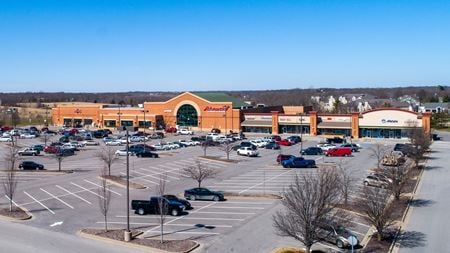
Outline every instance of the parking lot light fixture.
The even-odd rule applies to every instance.
[[[117,129],[120,131],[126,130],[126,200],[127,220],[127,227],[125,232],[124,233],[124,241],[128,242],[131,240],[130,221],[130,209],[129,205],[130,201],[129,190],[129,137],[129,130],[133,131],[135,127],[131,126],[121,126]]]

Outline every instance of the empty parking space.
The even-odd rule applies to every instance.
[[[263,212],[268,208],[275,204],[275,201],[269,200],[259,200],[237,201],[231,200],[220,202],[198,201],[190,201],[194,209],[188,210],[181,216],[166,216],[164,224],[165,237],[172,239],[184,239],[189,238],[193,235],[203,236],[224,234],[229,233],[243,225],[244,222]],[[160,230],[160,215],[139,215],[131,214],[130,219],[130,225],[144,231],[144,236],[148,237],[159,236]],[[114,227],[123,227],[126,223],[126,216],[122,214],[116,215],[107,223]],[[96,223],[100,226],[104,225],[103,220]]]

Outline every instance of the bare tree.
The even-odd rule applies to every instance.
[[[227,157],[227,160],[229,160],[230,153],[233,151],[233,143],[227,141],[227,142],[224,143],[220,145],[219,149],[225,152]]]
[[[206,155],[207,150],[210,145],[210,141],[208,140],[206,140],[202,142],[201,145],[203,152],[203,156],[207,156]]]
[[[51,139],[51,135],[47,134],[48,133],[44,133],[39,136],[40,140],[44,142],[44,146],[47,146],[47,142]]]
[[[396,200],[399,200],[401,195],[404,193],[405,187],[412,176],[411,169],[411,164],[407,162],[402,164],[397,164],[397,166],[393,166],[385,167],[385,173],[389,180],[389,189]]]
[[[187,174],[186,177],[190,178],[198,182],[198,187],[201,187],[201,183],[205,180],[209,178],[212,178],[218,173],[217,170],[210,168],[203,164],[198,160],[196,160],[196,164],[183,169],[183,171]]]
[[[116,162],[118,158],[115,153],[116,151],[113,147],[109,146],[105,146],[99,151],[97,155],[100,160],[107,166],[108,170],[108,176],[111,176],[111,170],[112,164]]]
[[[339,182],[341,187],[340,188],[342,196],[342,198],[344,202],[344,206],[347,206],[350,193],[352,189],[353,183],[355,180],[352,176],[352,175],[351,171],[345,166],[348,165],[344,163],[342,158],[341,158],[337,164],[338,173],[340,182]]]
[[[422,160],[424,155],[429,148],[431,144],[431,139],[429,135],[427,135],[423,129],[419,127],[413,127],[409,132],[409,139],[411,143],[411,145],[406,147],[406,152],[407,154],[414,162],[415,167],[418,168],[418,167],[420,160]]]
[[[281,202],[285,208],[284,212],[278,211],[273,217],[274,226],[278,234],[282,236],[289,236],[303,243],[306,248],[306,252],[310,252],[311,246],[315,243],[322,240],[320,236],[321,228],[324,224],[334,224],[339,223],[338,219],[342,213],[338,211],[336,204],[340,203],[341,192],[339,185],[339,176],[336,170],[331,169],[319,169],[317,174],[309,173],[302,174],[301,176],[296,175],[295,180],[287,189]]]
[[[374,187],[364,187],[362,194],[362,199],[358,200],[358,205],[361,209],[365,215],[364,218],[372,225],[376,228],[378,241],[383,239],[385,230],[394,224],[395,218],[394,220],[393,210],[392,206],[390,202],[390,192],[380,188]]]
[[[15,190],[17,186],[18,180],[16,177],[16,166],[19,160],[18,154],[17,151],[17,147],[13,145],[9,146],[11,147],[8,147],[4,156],[5,163],[6,167],[6,169],[4,173],[5,174],[5,178],[2,184],[4,191],[5,195],[8,197],[9,203],[9,209],[11,213],[13,209],[13,199],[15,192]]]
[[[57,161],[58,165],[58,171],[61,171],[62,165],[62,161],[67,157],[62,153],[57,153],[53,156],[56,161]]]
[[[378,142],[368,149],[372,152],[372,157],[376,158],[377,162],[377,170],[380,171],[381,169],[381,164],[384,157],[387,153],[388,151],[388,147]]]
[[[103,167],[101,171],[101,176],[100,174],[101,182],[101,186],[98,190],[98,195],[99,205],[100,211],[104,218],[105,228],[105,232],[107,232],[108,231],[107,220],[110,204],[111,198],[111,194],[110,187],[107,183],[106,177],[107,173],[107,171],[106,167]]]
[[[158,197],[158,202],[160,229],[160,243],[164,243],[164,226],[169,206],[168,205],[168,201],[164,196],[166,192],[165,187],[166,189],[166,180],[167,176],[166,174],[162,175],[160,173],[159,184],[156,189],[156,193]]]

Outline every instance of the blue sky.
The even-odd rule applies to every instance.
[[[0,8],[0,91],[80,91],[84,92],[137,91],[231,90],[326,87],[382,87],[412,85],[450,85],[450,1],[346,1],[342,0],[286,1],[225,1],[129,0],[125,1],[109,0],[61,0],[49,1],[1,0]]]

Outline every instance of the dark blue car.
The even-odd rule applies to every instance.
[[[281,165],[285,168],[312,168],[316,167],[315,160],[304,159],[303,157],[292,157],[289,159],[285,160],[281,162]]]

